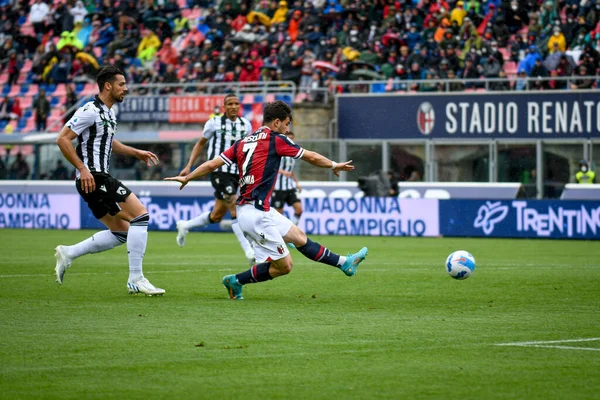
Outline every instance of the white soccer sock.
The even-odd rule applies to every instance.
[[[343,256],[340,255],[339,258],[338,264],[336,265],[341,266],[346,262],[347,257]]]
[[[127,243],[129,263],[129,281],[134,282],[143,277],[142,266],[142,262],[145,252],[147,243],[149,215],[145,213],[131,220],[128,232],[128,238]]]
[[[109,230],[105,230],[96,233],[89,238],[72,246],[66,246],[68,258],[75,259],[86,254],[96,253],[109,250],[126,242],[127,240],[127,232],[116,232],[114,233]]]
[[[243,249],[245,254],[254,254],[254,251],[251,244],[249,242],[244,235],[241,229],[237,220],[238,219],[233,219],[231,227],[237,238],[240,244]]]
[[[188,221],[184,221],[184,224],[185,228],[189,230],[193,228],[199,227],[203,227],[211,223],[210,220],[210,211],[207,211],[192,219]]]
[[[294,215],[292,216],[291,221],[292,221],[294,225],[298,225],[301,215],[292,214]]]

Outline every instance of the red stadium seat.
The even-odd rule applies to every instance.
[[[65,97],[66,95],[66,85],[64,84],[58,84],[55,91],[54,91],[53,95],[57,97]],[[61,103],[65,102],[63,101],[65,100],[61,99]]]
[[[507,48],[500,48],[498,49],[501,54],[502,54],[503,58],[504,62],[505,61],[509,60],[510,56],[510,50]]]
[[[27,97],[31,97],[37,95],[37,94],[39,91],[39,86],[36,84],[31,84],[30,86],[29,84],[29,89],[27,93],[24,95]]]
[[[504,69],[507,75],[515,75],[517,72],[517,65],[516,63],[511,61],[507,61],[504,65]]]
[[[24,110],[28,109],[32,107],[33,99],[31,95],[25,95],[20,98],[20,105],[23,110]]]
[[[20,85],[18,84],[16,85],[12,85],[11,88],[10,92],[8,94],[9,97],[13,97],[17,96],[20,92]]]

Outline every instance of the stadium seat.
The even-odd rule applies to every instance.
[[[306,100],[308,96],[307,95],[306,93],[298,93],[296,96],[295,101],[296,103],[300,103]]]
[[[502,54],[503,58],[504,62],[505,61],[509,60],[510,56],[510,50],[507,48],[500,48],[498,49],[501,54]]]
[[[19,95],[22,96],[26,94],[29,90],[29,84],[24,84],[20,86],[20,90]]]
[[[85,84],[83,83],[76,83],[75,88],[76,93],[80,93],[84,90]]]
[[[1,130],[2,132],[8,123],[8,121],[4,120],[0,120],[0,132]]]
[[[58,84],[56,87],[56,89],[53,94],[58,97],[65,97],[66,95],[66,85],[64,84]]]
[[[5,69],[0,75],[0,84],[3,85],[7,83],[8,79],[8,73]]]
[[[2,92],[2,96],[4,96],[8,95],[8,94],[11,90],[11,86],[7,85],[3,85]]]
[[[23,74],[27,74],[32,68],[32,61],[28,59],[23,63],[23,67],[21,69],[20,73]]]
[[[46,88],[46,94],[48,94],[49,95],[54,93],[56,89],[57,85],[55,84],[48,84]]]
[[[514,75],[517,73],[517,67],[518,67],[516,63],[511,61],[507,61],[504,65],[504,69],[506,73],[507,76]]]
[[[36,119],[32,116],[27,119],[27,122],[25,128],[24,126],[23,132],[31,132],[35,131],[36,127],[35,120]]]
[[[60,104],[60,99],[57,97],[54,96],[50,98],[50,105],[51,107],[55,107]]]
[[[18,95],[20,93],[21,89],[20,85],[16,84],[18,85],[12,85],[8,94],[9,97],[14,97]]]
[[[254,95],[244,95],[242,100],[242,104],[253,104],[255,103],[254,99]]]
[[[187,0],[178,0],[177,2],[178,6],[182,9],[186,9],[187,7]]]
[[[39,86],[36,84],[30,84],[28,87],[28,93],[27,91],[25,95],[28,96],[36,96],[39,91]]]
[[[20,104],[22,109],[28,111],[32,106],[33,101],[33,97],[31,95],[21,96],[21,102]]]
[[[267,94],[264,98],[263,102],[264,101],[266,103],[272,102],[276,100],[276,96],[273,94]],[[257,101],[258,103],[258,100]]]

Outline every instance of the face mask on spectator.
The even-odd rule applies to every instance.
[[[516,11],[518,9],[518,5],[514,4],[511,4],[511,6],[512,10]]]

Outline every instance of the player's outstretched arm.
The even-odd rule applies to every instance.
[[[190,174],[191,169],[195,162],[201,154],[205,145],[208,140],[204,137],[201,137],[198,141],[194,146],[187,165],[183,168],[179,175],[180,176],[185,176]]]
[[[115,153],[121,155],[135,157],[142,161],[144,161],[149,167],[153,165],[158,165],[159,163],[158,157],[152,152],[139,149],[129,146],[123,144],[117,140],[113,138],[112,151]]]
[[[180,190],[181,190],[186,186],[189,181],[199,178],[208,174],[212,172],[218,168],[224,165],[224,161],[219,157],[217,157],[212,160],[207,161],[202,164],[189,174],[185,176],[180,176],[164,178],[164,180],[169,181],[176,181],[181,183]]]
[[[304,150],[302,157],[303,160],[315,166],[322,168],[330,168],[336,176],[339,176],[339,172],[344,171],[351,171],[355,168],[352,164],[352,160],[341,163],[337,163],[329,159],[318,153],[312,151]]]
[[[95,191],[95,182],[93,177],[83,162],[79,157],[72,143],[72,141],[78,136],[75,132],[66,126],[65,126],[58,135],[56,142],[63,155],[80,173],[80,180],[82,188],[85,193],[89,193]]]

